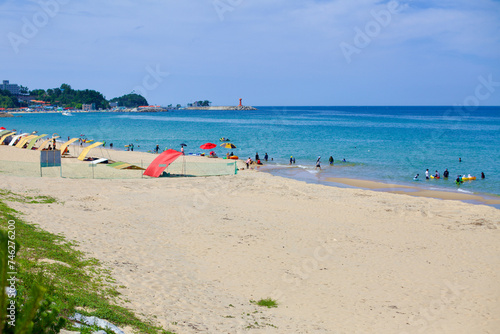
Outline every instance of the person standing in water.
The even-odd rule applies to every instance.
[[[331,155],[329,158],[329,162],[331,166],[332,165],[334,164],[334,159]]]
[[[293,161],[293,156],[291,156],[289,161],[289,165],[292,165]]]
[[[481,172],[481,179],[485,179],[485,175],[484,172]]]
[[[443,173],[443,177],[446,178],[448,178],[449,174],[449,172],[447,168]]]
[[[315,169],[319,168],[321,170],[320,162],[321,156],[318,156],[318,160],[317,158],[316,163]]]
[[[267,163],[268,159],[268,155],[269,154],[265,153],[264,159]]]
[[[425,175],[427,180],[428,178],[429,180],[429,169],[426,169]]]

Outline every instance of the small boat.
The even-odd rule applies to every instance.
[[[462,177],[462,178],[463,181],[467,181],[476,180],[476,176],[469,176],[465,177],[466,176]]]
[[[69,112],[62,112],[62,115],[65,116],[74,116]]]

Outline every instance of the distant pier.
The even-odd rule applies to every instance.
[[[249,106],[211,106],[207,107],[188,107],[184,109],[191,110],[239,110],[243,111],[250,110],[257,110],[256,108]]]

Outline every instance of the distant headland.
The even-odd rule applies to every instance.
[[[0,111],[20,113],[31,113],[98,112],[161,112],[172,111],[181,109],[194,110],[257,110],[256,108],[242,105],[242,100],[240,97],[238,106],[211,106],[211,102],[207,100],[201,100],[189,103],[184,107],[180,104],[169,104],[168,106],[150,105],[146,98],[134,92],[107,100],[102,93],[94,90],[75,90],[68,84],[62,84],[59,88],[30,90],[26,87],[15,84],[11,84],[9,80],[4,80],[0,87]],[[6,114],[2,117],[8,117]]]

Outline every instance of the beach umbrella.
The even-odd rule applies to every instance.
[[[230,143],[224,143],[219,146],[230,149],[236,148],[236,146],[234,144]]]
[[[211,149],[217,147],[217,145],[212,143],[206,143],[202,145],[199,147],[202,149]]]
[[[181,143],[180,146],[183,147],[187,146],[187,144],[183,143]]]
[[[4,127],[0,127],[0,130],[6,130],[6,128]]]

